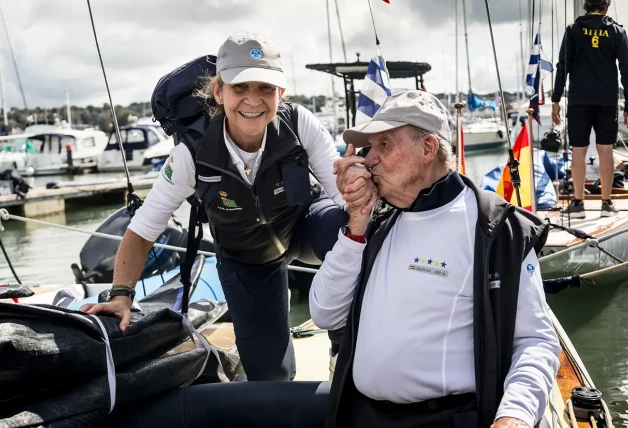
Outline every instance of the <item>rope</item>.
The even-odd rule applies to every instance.
[[[599,241],[594,237],[580,230],[572,228],[565,227],[557,224],[552,223],[549,219],[546,219],[547,223],[553,228],[565,231],[570,234],[577,238],[585,240],[589,246],[597,248],[598,250],[607,255],[620,264],[626,263],[625,261],[617,257],[608,251],[603,248],[599,246]]]
[[[10,269],[14,276],[18,284],[22,284],[12,264],[3,244],[1,238],[0,240],[0,247],[2,251]]]
[[[86,234],[97,237],[121,241],[123,238],[122,236],[112,235],[99,232],[94,232],[68,226],[48,222],[40,220],[32,219],[14,215],[9,213],[6,209],[2,208],[0,211],[0,219],[5,221],[10,219],[29,223],[33,223],[58,228],[69,231]],[[307,273],[316,274],[318,269],[289,265],[287,265],[288,270],[297,271]],[[163,244],[154,243],[153,246],[156,247],[179,252],[187,252],[186,248]],[[200,250],[196,253],[211,257],[216,255],[215,253]]]
[[[125,171],[128,189],[127,204],[127,212],[133,214],[142,204],[141,200],[134,191],[133,185],[132,185],[124,151],[121,139],[121,136],[115,111],[108,82],[102,57],[98,41],[94,22],[91,7],[90,0],[87,0],[87,3],[96,46],[107,91],[112,118],[116,133]]]
[[[372,19],[373,26],[376,39],[376,44],[378,45],[380,44],[377,33],[376,28],[374,17],[372,10],[371,4],[370,0],[367,0],[368,2],[369,7],[370,15]]]

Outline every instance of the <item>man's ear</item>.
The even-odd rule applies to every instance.
[[[439,142],[436,136],[430,133],[424,140],[424,144],[423,148],[424,152],[424,156],[430,161],[436,158],[438,153],[439,147]]]

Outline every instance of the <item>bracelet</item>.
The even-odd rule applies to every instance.
[[[356,242],[364,244],[366,243],[366,238],[365,236],[361,236],[349,234],[348,234],[344,236]]]

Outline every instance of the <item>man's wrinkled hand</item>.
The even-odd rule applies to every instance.
[[[333,165],[333,172],[336,176],[336,184],[338,189],[341,193],[345,193],[345,187],[354,183],[360,178],[369,179],[371,178],[371,174],[363,164],[366,158],[355,155],[356,151],[353,145],[349,144],[342,159],[335,161]]]
[[[507,417],[502,417],[495,421],[491,428],[532,428],[528,424],[519,419],[515,418]]]
[[[346,202],[346,210],[351,213],[352,209],[360,209],[361,214],[369,214],[377,200],[377,189],[371,178],[358,177],[356,181],[346,186],[343,194],[343,198]]]

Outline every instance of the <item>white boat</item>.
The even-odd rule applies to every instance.
[[[174,146],[174,142],[173,138],[167,135],[159,125],[154,123],[148,124],[143,124],[138,122],[137,124],[126,126],[120,128],[120,135],[125,152],[126,160],[129,170],[148,170],[153,166],[153,162],[157,162],[168,157],[170,152]],[[124,166],[120,152],[120,148],[115,130],[110,132],[108,143],[98,159],[98,171],[124,171]]]
[[[18,172],[23,175],[49,175],[69,173],[79,173],[95,169],[99,155],[103,152],[107,143],[107,137],[104,132],[94,129],[77,130],[71,129],[57,129],[29,135],[26,139],[26,144],[32,145],[34,151],[26,153],[24,168],[18,168]]]
[[[501,122],[494,119],[479,119],[472,121],[466,121],[463,117],[464,148],[466,152],[477,150],[484,150],[495,149],[504,146],[507,140],[507,128]],[[457,132],[452,132],[452,145],[455,150],[457,143]]]

